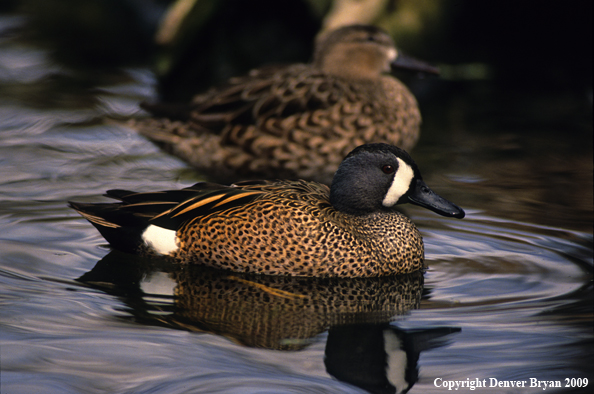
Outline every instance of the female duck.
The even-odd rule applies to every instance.
[[[218,180],[238,177],[272,177],[300,178],[330,183],[334,170],[349,151],[366,142],[381,141],[407,149],[413,148],[418,138],[421,118],[416,100],[409,90],[400,81],[387,74],[393,67],[402,67],[437,74],[437,69],[399,54],[389,35],[376,27],[356,25],[341,28],[325,34],[317,43],[312,64],[297,64],[281,67],[266,67],[251,71],[248,75],[233,79],[227,85],[198,96],[187,106],[143,105],[155,118],[130,121],[129,125],[170,152]]]
[[[465,211],[431,191],[423,181],[417,166],[404,150],[385,144],[368,144],[356,148],[344,159],[335,175],[330,189],[320,183],[301,181],[252,181],[226,186],[210,183],[200,183],[181,190],[145,193],[117,190],[109,190],[105,196],[120,199],[122,203],[100,204],[69,203],[72,207],[93,224],[114,248],[151,255],[165,256],[180,263],[197,263],[230,270],[275,275],[356,277],[372,277],[414,272],[423,267],[424,249],[420,233],[408,218],[392,209],[397,204],[410,203],[425,207],[442,215],[463,218]]]

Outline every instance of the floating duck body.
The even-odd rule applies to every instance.
[[[106,195],[123,202],[110,204],[69,204],[90,221],[115,248],[126,251],[165,257],[179,263],[196,263],[234,271],[276,275],[331,277],[374,277],[413,272],[424,267],[424,249],[421,235],[410,219],[393,209],[395,205],[408,202],[425,207],[445,216],[462,218],[465,211],[431,191],[423,181],[416,165],[404,150],[385,144],[367,144],[357,148],[344,159],[336,173],[331,187],[309,181],[249,181],[227,186],[210,183],[199,183],[186,189],[148,193],[114,190],[108,191]]]
[[[132,126],[153,141],[216,179],[236,179],[255,176],[272,177],[301,178],[329,183],[335,169],[347,153],[359,145],[371,142],[384,142],[407,150],[413,147],[418,139],[421,118],[416,99],[404,84],[387,73],[397,65],[436,74],[437,70],[421,62],[411,63],[407,57],[398,53],[391,38],[383,31],[375,27],[355,25],[324,34],[318,41],[312,63],[278,67],[270,66],[251,71],[248,75],[232,79],[227,86],[216,88],[194,98],[191,104],[182,107],[144,104],[144,108],[154,114],[154,118],[132,121]]]

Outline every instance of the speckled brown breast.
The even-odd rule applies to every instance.
[[[328,188],[323,185],[301,182],[280,182],[258,187],[263,193],[248,204],[194,218],[183,225],[177,232],[180,248],[172,257],[178,261],[185,263],[198,263],[241,272],[250,272],[274,275],[361,277],[370,277],[412,272],[423,267],[423,245],[420,233],[409,219],[397,212],[384,212],[361,216],[347,215],[334,210],[328,201]]]

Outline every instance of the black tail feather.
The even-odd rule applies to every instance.
[[[78,203],[69,201],[69,206],[74,209],[96,227],[101,234],[109,243],[114,248],[120,250],[133,253],[139,250],[143,242],[141,237],[143,232],[148,225],[148,218],[139,216],[125,210],[121,209],[122,204],[118,203],[98,204],[94,204]]]

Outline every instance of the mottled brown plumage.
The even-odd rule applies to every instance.
[[[373,26],[347,26],[329,33],[319,39],[312,64],[297,64],[281,67],[265,67],[251,71],[248,75],[232,79],[227,86],[215,88],[204,94],[195,97],[191,104],[184,107],[175,107],[144,104],[144,107],[156,117],[131,121],[130,125],[144,135],[215,179],[227,179],[236,180],[242,177],[272,177],[301,178],[329,183],[335,169],[346,154],[357,146],[368,142],[384,142],[406,149],[413,148],[418,138],[421,119],[416,99],[401,82],[386,74],[399,59],[405,59],[397,51],[391,38],[383,31]],[[434,73],[434,68],[419,64],[412,66],[406,66]]]
[[[421,236],[412,222],[403,215],[395,211],[361,216],[347,216],[335,210],[329,203],[329,188],[322,184],[299,181],[278,181],[244,186],[240,184],[234,186],[246,192],[258,192],[251,202],[241,205],[241,209],[227,209],[193,219],[184,224],[179,231],[180,249],[172,255],[178,261],[189,263],[198,263],[212,260],[217,267],[236,271],[253,272],[274,275],[285,274],[288,268],[294,276],[310,276],[370,277],[389,275],[394,272],[405,273],[421,269],[423,265],[423,248]]]
[[[461,218],[465,214],[460,208],[433,193],[423,182],[418,168],[407,153],[396,147],[384,144],[369,144],[358,147],[345,158],[335,175],[331,188],[315,182],[301,181],[249,181],[226,186],[209,183],[199,183],[187,189],[150,193],[137,193],[120,190],[108,191],[107,196],[122,200],[120,204],[70,204],[92,223],[115,248],[131,251],[165,256],[179,263],[196,263],[234,271],[274,275],[334,277],[375,277],[414,272],[423,267],[424,253],[422,238],[416,227],[408,218],[392,209],[395,204],[409,202],[423,206],[443,215]]]

